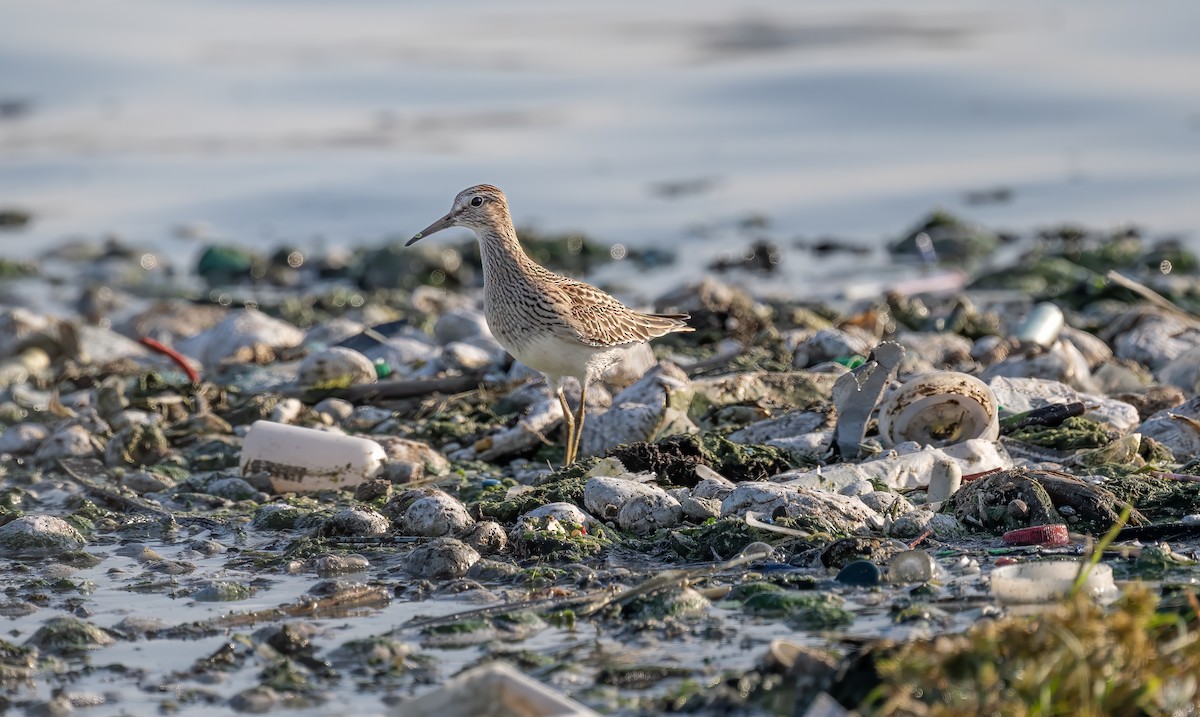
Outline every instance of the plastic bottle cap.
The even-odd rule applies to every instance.
[[[1039,545],[1047,547],[1059,547],[1068,545],[1070,541],[1067,526],[1063,524],[1046,525],[1029,527],[1006,532],[1002,537],[1005,543],[1012,545]]]

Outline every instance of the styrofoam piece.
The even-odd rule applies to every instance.
[[[261,420],[252,424],[245,438],[239,464],[243,476],[267,473],[271,490],[278,492],[303,492],[350,487],[381,474],[387,462],[386,453],[379,444],[372,440]]]
[[[843,463],[813,471],[789,471],[772,479],[782,483],[836,492],[855,482],[864,480],[888,485],[892,489],[904,490],[927,487],[936,462],[940,460],[950,460],[956,462],[964,475],[1012,467],[1013,462],[1007,451],[999,442],[980,439],[975,439],[940,448],[926,447],[908,452],[892,451],[872,460],[859,463]]]
[[[1012,603],[1038,603],[1054,601],[1065,597],[1073,587],[1083,563],[1078,561],[1054,560],[1008,565],[996,568],[990,576],[992,594],[1001,602]],[[1111,566],[1100,563],[1091,567],[1081,589],[1083,593],[1103,604],[1114,601],[1120,592],[1114,582]]]
[[[997,401],[990,388],[976,377],[964,373],[948,371],[935,371],[916,376],[894,390],[885,397],[879,409],[878,424],[880,439],[886,445],[894,445],[907,441],[939,446],[957,443],[970,439],[995,440],[999,435]]]
[[[504,662],[495,662],[464,672],[434,691],[398,705],[389,713],[394,717],[600,717],[597,713],[560,693],[526,676]]]

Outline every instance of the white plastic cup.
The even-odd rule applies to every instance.
[[[928,502],[927,506],[929,510],[938,510],[943,502],[949,499],[961,487],[963,474],[960,464],[956,461],[945,459],[937,459],[930,474],[928,489]]]
[[[252,424],[245,438],[239,464],[243,477],[265,473],[271,489],[278,493],[315,491],[350,487],[381,474],[387,462],[387,455],[381,446],[372,440],[262,420]]]
[[[1036,305],[1015,332],[1015,336],[1019,342],[1037,344],[1047,348],[1051,347],[1057,339],[1065,323],[1064,315],[1061,309],[1053,303],[1045,302]]]

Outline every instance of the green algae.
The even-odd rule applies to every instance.
[[[736,517],[729,517],[721,519],[714,519],[701,526],[677,529],[671,532],[669,538],[671,548],[681,557],[689,561],[705,561],[730,559],[751,544],[772,537],[770,533],[748,526],[743,519]]]
[[[583,527],[576,525],[564,525],[549,516],[534,520],[528,520],[526,527],[515,539],[513,547],[517,558],[533,558],[558,562],[575,563],[600,554],[611,542],[601,527],[597,526],[593,528],[593,533],[584,532]]]
[[[1121,500],[1137,507],[1138,511],[1152,521],[1177,520],[1183,516],[1200,512],[1200,482],[1170,480],[1157,477],[1150,473],[1126,470],[1106,470],[1108,476],[1104,485]]]
[[[1028,426],[1016,429],[1009,434],[1008,438],[1032,445],[1059,450],[1092,449],[1106,446],[1112,442],[1112,437],[1102,423],[1082,416],[1074,416],[1066,419],[1059,426]]]
[[[746,598],[742,605],[743,612],[752,616],[768,618],[786,618],[790,626],[805,629],[825,629],[848,625],[854,620],[853,615],[844,606],[844,601],[839,597],[830,593],[806,592],[779,589],[779,590],[759,592]]]
[[[698,435],[675,435],[654,443],[634,443],[617,447],[609,455],[618,459],[631,472],[651,471],[656,473],[660,484],[683,486],[693,486],[699,481],[694,469],[699,465],[703,465],[736,482],[751,480],[763,480],[794,467],[786,451],[771,446],[737,444],[714,432]]]
[[[151,424],[133,424],[117,432],[110,440],[105,452],[106,462],[110,467],[124,466],[131,467],[144,467],[157,463],[171,451],[171,445],[163,431],[159,426]]]
[[[729,593],[725,598],[730,601],[743,602],[759,594],[781,592],[783,588],[770,582],[756,581],[732,586]]]
[[[217,581],[191,594],[192,599],[201,602],[230,602],[244,600],[254,595],[255,591],[253,587],[225,581]]]
[[[1134,584],[1108,610],[1081,593],[1032,615],[1014,615],[995,620],[982,620],[961,635],[946,635],[883,648],[872,657],[879,684],[858,708],[859,713],[878,717],[907,715],[1012,714],[1033,717],[1070,714],[1084,716],[1188,713],[1200,706],[1195,675],[1200,672],[1200,638],[1195,613],[1185,617],[1160,611],[1160,601],[1146,588]]]
[[[887,247],[891,253],[901,255],[924,256],[926,250],[922,246],[922,242],[928,242],[939,261],[957,263],[978,261],[995,251],[1000,240],[997,235],[978,226],[969,223],[940,208],[932,212],[914,227],[902,238]]]
[[[97,648],[116,642],[106,631],[90,623],[71,617],[55,617],[46,620],[38,630],[27,640],[26,644],[52,654],[69,655]]]
[[[579,506],[583,506],[583,492],[588,478],[587,473],[600,459],[593,457],[586,457],[544,478],[539,485],[508,500],[482,500],[467,507],[469,511],[476,519],[492,519],[505,524],[512,524],[521,514],[546,504],[556,502],[568,502]]]

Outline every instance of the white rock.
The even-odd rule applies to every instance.
[[[455,309],[441,315],[434,324],[433,333],[435,339],[439,344],[444,345],[480,336],[492,336],[484,314],[480,311],[473,309]]]
[[[393,411],[376,406],[364,405],[353,408],[352,415],[343,420],[342,424],[348,431],[369,432],[377,426],[393,416]]]
[[[695,433],[699,429],[688,419],[687,410],[692,396],[689,379],[680,369],[671,364],[661,363],[649,371],[637,382],[613,396],[611,410],[598,416],[588,415],[581,441],[581,454],[596,455],[605,453],[615,446],[630,442],[649,441],[679,433]]]
[[[443,537],[434,540],[413,550],[408,559],[407,570],[418,577],[432,580],[441,579],[453,579],[463,577],[472,566],[480,560],[480,554],[473,548],[454,538]]]
[[[934,513],[927,510],[912,510],[894,519],[888,527],[888,534],[892,537],[903,539],[912,539],[920,536],[928,530],[932,530],[932,536],[939,540],[946,540],[962,538],[968,533],[967,528],[956,518],[952,515],[943,513]]]
[[[793,365],[798,368],[805,368],[820,363],[851,355],[867,356],[878,342],[876,338],[865,331],[854,327],[843,329],[830,328],[818,330],[805,338],[796,347],[793,359]]]
[[[564,502],[556,502],[540,506],[519,516],[516,522],[515,532],[521,532],[529,522],[547,518],[552,518],[564,525],[575,525],[590,529],[593,524],[594,519],[572,503]]]
[[[1152,438],[1164,444],[1173,454],[1176,461],[1185,462],[1200,455],[1200,397],[1195,397],[1178,406],[1156,412],[1137,428],[1137,432],[1143,436]]]
[[[734,488],[735,484],[723,478],[716,480],[707,478],[697,483],[691,490],[691,497],[699,499],[708,500],[710,499],[720,501],[724,500]]]
[[[300,345],[304,339],[304,333],[296,327],[255,310],[239,310],[233,312],[214,327],[179,342],[176,348],[182,353],[199,361],[206,367],[216,367],[223,361],[234,356],[240,348],[258,345],[273,347],[294,347]]]
[[[749,444],[762,444],[777,439],[786,439],[832,429],[833,425],[832,417],[829,413],[816,411],[794,411],[781,416],[752,423],[744,428],[729,434],[728,439],[736,443]]]
[[[174,487],[175,481],[168,477],[157,473],[146,471],[131,471],[121,478],[121,485],[140,495],[160,492]]]
[[[441,453],[429,445],[420,441],[393,436],[373,436],[372,439],[376,441],[384,450],[390,463],[409,464],[417,464],[421,466],[424,473],[437,476],[449,474],[451,466],[449,460]]]
[[[291,424],[296,422],[303,412],[304,408],[304,404],[299,399],[287,397],[280,400],[273,408],[269,416],[269,420],[283,424]]]
[[[895,336],[894,340],[906,349],[905,358],[918,357],[928,363],[936,370],[945,370],[970,362],[973,345],[970,339],[953,333],[927,332],[914,332],[904,331]]]
[[[1088,407],[1084,416],[1107,424],[1120,433],[1127,433],[1139,424],[1140,419],[1136,408],[1130,404],[1103,396],[1079,392],[1058,381],[1036,378],[1006,377],[996,377],[989,380],[989,385],[997,401],[1006,414],[1019,413],[1051,404],[1059,403],[1084,402]]]
[[[324,531],[331,535],[337,536],[368,537],[388,534],[389,522],[385,516],[373,510],[358,507],[343,509],[337,512],[326,521],[323,527]]]
[[[438,492],[419,499],[408,506],[399,522],[400,531],[406,535],[435,537],[458,534],[472,526],[475,522],[461,502],[445,493]]]
[[[1130,329],[1120,332],[1112,341],[1115,355],[1121,358],[1134,360],[1156,371],[1187,351],[1200,344],[1200,325],[1172,316],[1155,313],[1149,313],[1136,318],[1136,324]]]
[[[443,347],[441,358],[441,363],[444,368],[467,372],[485,369],[493,363],[493,356],[486,350],[464,342],[452,342]]]
[[[1001,443],[976,439],[941,448],[926,448],[903,444],[874,459],[857,463],[841,463],[816,470],[794,470],[772,477],[773,481],[814,489],[837,490],[856,481],[866,480],[883,484],[895,490],[908,490],[927,486],[935,462],[940,459],[948,459],[957,462],[965,475],[1000,468],[1010,468],[1014,463]]]
[[[318,388],[339,388],[348,386],[374,383],[378,380],[374,363],[362,353],[343,347],[334,346],[308,354],[298,368],[296,382],[299,386]]]
[[[774,517],[779,510],[783,515],[793,518],[818,519],[828,522],[838,530],[852,533],[861,532],[873,527],[880,527],[883,523],[881,517],[856,497],[850,497],[828,492],[774,483],[746,482],[738,485],[722,505],[722,516],[744,516],[748,510]]]
[[[378,345],[366,350],[363,354],[372,361],[381,360],[401,375],[408,375],[437,359],[440,354],[440,348],[429,343],[409,336],[393,336]]]
[[[34,452],[49,435],[49,430],[45,425],[34,423],[20,423],[7,428],[0,435],[0,454],[5,453],[18,455]]]
[[[119,431],[131,426],[138,426],[161,425],[165,422],[162,414],[149,412],[135,409],[125,409],[111,417],[110,426],[111,430],[115,432]]]
[[[1088,364],[1092,369],[1109,360],[1113,357],[1113,351],[1103,340],[1092,334],[1066,325],[1060,331],[1060,337],[1070,342],[1086,360]]]
[[[606,521],[616,520],[622,506],[635,496],[653,493],[655,488],[661,492],[661,488],[654,487],[628,478],[599,476],[590,478],[584,486],[584,506],[588,512]]]
[[[1186,395],[1195,395],[1200,393],[1200,345],[1184,352],[1157,371],[1157,378],[1163,383],[1175,386],[1183,390]]]
[[[319,402],[314,406],[314,410],[318,413],[328,416],[335,423],[341,423],[350,417],[354,412],[355,408],[353,404],[343,399],[333,398],[326,398]]]
[[[336,344],[359,334],[367,328],[365,324],[345,317],[335,317],[325,320],[308,330],[303,341],[303,346],[322,348]]]
[[[721,506],[721,501],[714,498],[700,498],[692,496],[688,496],[679,500],[684,516],[696,522],[703,522],[710,518],[716,518],[720,516]]]
[[[15,519],[0,527],[0,556],[11,558],[47,557],[82,548],[85,543],[83,536],[67,522],[59,518],[45,515],[27,515]]]
[[[906,513],[914,509],[913,505],[902,495],[888,491],[877,491],[873,490],[856,496],[867,506],[878,513],[884,513],[895,515]]]
[[[1001,361],[987,368],[978,378],[988,383],[997,377],[1032,378],[1062,382],[1077,390],[1094,393],[1098,390],[1094,379],[1092,378],[1087,360],[1073,344],[1063,339],[1058,339],[1049,350],[1036,349],[1030,352],[1014,352]]]
[[[857,481],[843,487],[837,491],[839,494],[849,496],[863,496],[875,492],[875,486],[869,481]]]
[[[51,465],[60,459],[75,457],[91,457],[97,455],[100,451],[99,441],[81,425],[70,425],[54,433],[42,442],[35,454],[34,459],[38,465],[45,466]]]
[[[683,513],[681,503],[657,486],[647,485],[648,490],[633,496],[622,505],[617,516],[618,525],[623,529],[628,530],[640,535],[648,534],[660,529],[673,527],[681,521]]]

